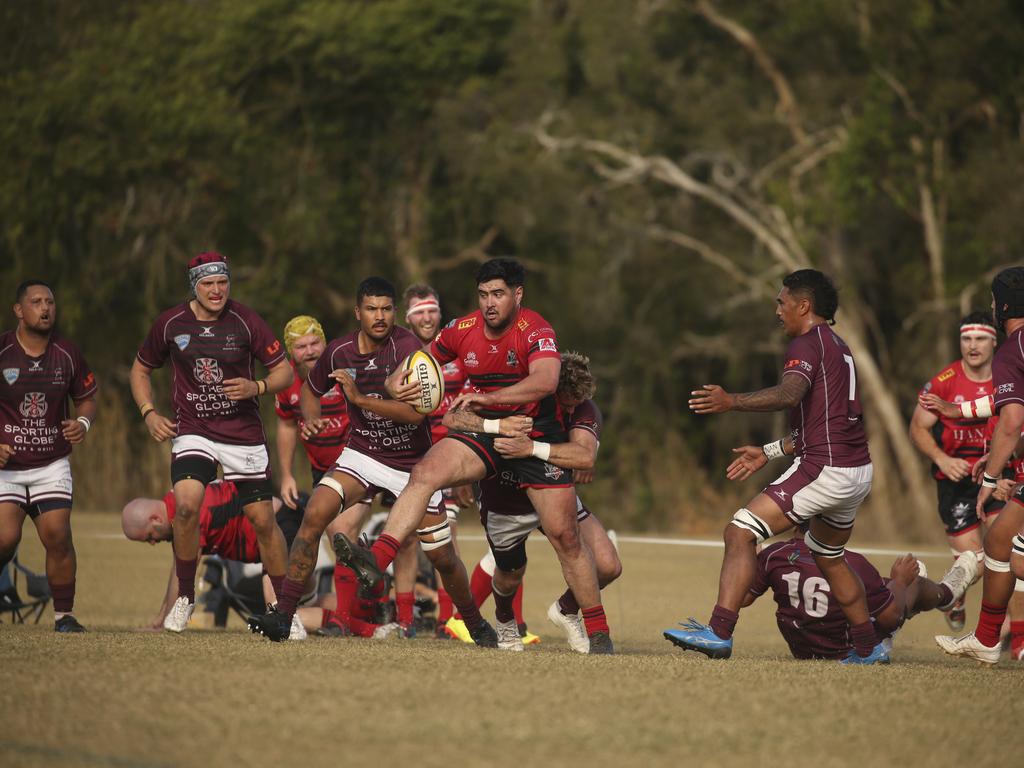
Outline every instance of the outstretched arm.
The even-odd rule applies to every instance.
[[[707,384],[691,393],[693,397],[689,400],[689,409],[698,414],[709,414],[722,413],[730,411],[766,412],[783,410],[794,407],[803,399],[810,387],[810,382],[802,375],[784,375],[782,381],[776,386],[748,393],[732,394],[717,385]]]

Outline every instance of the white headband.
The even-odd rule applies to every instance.
[[[421,311],[432,309],[436,309],[440,312],[440,306],[436,298],[431,297],[427,297],[418,301],[414,304],[411,304],[406,314],[406,320],[410,320],[411,316]]]
[[[970,333],[980,333],[989,335],[993,338],[997,338],[997,332],[994,326],[978,323],[980,324],[965,324],[960,327],[960,334],[963,335]]]

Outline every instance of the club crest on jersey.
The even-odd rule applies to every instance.
[[[509,350],[507,354],[506,361],[507,366],[513,368],[518,367],[518,359],[516,354],[514,350]]]
[[[215,336],[212,330],[213,326],[201,326],[203,330],[197,336],[207,338]]]
[[[464,360],[464,364],[468,367],[477,367],[479,364],[477,357],[474,351],[470,351],[467,355]]]
[[[173,340],[182,352],[186,349],[190,342],[191,336],[190,334],[180,334],[175,336]]]
[[[795,563],[799,559],[800,555],[798,551],[793,551],[787,556],[787,560],[791,563]]]
[[[38,392],[31,392],[25,394],[23,401],[18,409],[24,418],[41,418],[45,416],[48,407],[46,401],[44,393]]]
[[[209,385],[220,383],[223,379],[223,373],[217,360],[212,358],[197,358],[195,363],[194,374],[197,381],[202,384]]]
[[[20,368],[5,368],[3,371],[3,376],[8,385],[12,385],[16,382],[20,375]]]
[[[544,464],[545,476],[553,480],[559,480],[563,475],[565,470],[546,462]]]

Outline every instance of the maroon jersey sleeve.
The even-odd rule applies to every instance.
[[[792,340],[787,348],[786,359],[783,370],[783,375],[793,374],[803,376],[812,385],[822,361],[821,349],[810,334],[805,334]]]
[[[244,321],[249,327],[252,337],[251,343],[254,356],[268,369],[278,365],[285,357],[285,350],[280,342],[260,315],[249,310],[245,314]]]
[[[162,367],[170,355],[170,341],[166,337],[166,329],[170,320],[164,312],[156,321],[151,328],[146,338],[137,353],[137,359],[148,368],[154,369]]]
[[[74,372],[71,381],[68,394],[76,403],[92,396],[97,391],[97,385],[95,377],[84,357],[76,345],[61,339],[59,346],[65,350],[71,359]]]
[[[593,400],[586,400],[581,403],[574,410],[568,424],[568,428],[570,431],[574,429],[583,429],[592,433],[599,442],[600,440],[603,427],[603,416]]]
[[[330,373],[338,367],[344,367],[344,357],[340,349],[340,340],[334,339],[328,346],[317,362],[313,369],[307,376],[306,382],[313,393],[322,396],[334,386],[334,380],[330,378]]]
[[[1010,403],[1019,403],[1024,404],[1024,344],[1022,340],[1023,330],[1018,330],[997,350],[993,363],[994,410],[998,413],[1003,406]]]

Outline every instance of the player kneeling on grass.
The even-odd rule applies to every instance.
[[[779,629],[796,659],[844,659],[852,651],[850,625],[801,534],[766,547],[759,555],[754,581],[741,606],[747,607],[770,589],[777,604],[776,617]],[[864,584],[868,606],[878,642],[890,649],[892,638],[906,620],[921,612],[933,610],[948,610],[978,577],[978,561],[973,552],[963,552],[939,583],[929,580],[922,564],[909,553],[894,561],[888,579],[883,579],[873,565],[859,553],[847,550],[845,559]]]
[[[246,563],[261,563],[257,534],[252,523],[245,515],[236,485],[229,481],[214,481],[206,486],[199,512],[199,533],[201,554],[218,556],[225,559]],[[137,498],[127,503],[122,511],[122,527],[128,540],[155,543],[173,540],[173,521],[176,515],[175,493],[170,492],[161,499]],[[276,496],[272,501],[277,523],[289,545],[302,522],[303,509],[297,498],[296,508],[288,508]],[[177,600],[179,587],[176,569],[172,563],[167,590],[157,616],[147,629],[160,630],[164,628],[164,620]],[[292,623],[289,639],[300,640],[306,638],[306,630],[297,614]],[[269,577],[264,572],[263,589],[266,602],[273,603],[276,599]],[[313,628],[320,627],[319,613],[309,616]],[[307,586],[307,593],[314,588],[311,582]]]

